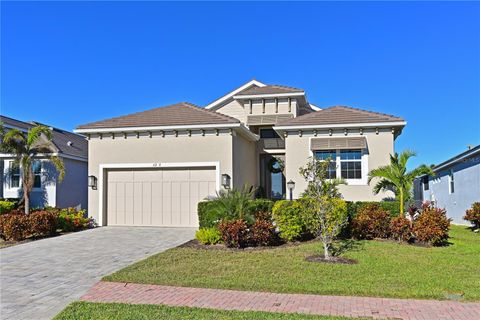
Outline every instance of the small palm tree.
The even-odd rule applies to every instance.
[[[2,132],[2,151],[13,154],[14,158],[14,166],[21,167],[21,173],[23,196],[22,201],[24,204],[26,214],[30,213],[30,193],[34,184],[34,178],[33,167],[34,161],[40,159],[51,162],[55,167],[58,172],[60,182],[63,180],[65,173],[64,165],[61,159],[52,155],[52,133],[50,129],[45,126],[38,125],[33,127],[26,133],[16,129],[12,129],[5,133]]]
[[[390,190],[394,192],[399,201],[400,207],[400,215],[404,216],[404,206],[406,201],[409,200],[411,191],[413,186],[413,182],[415,178],[423,174],[434,175],[432,168],[425,165],[421,165],[413,170],[407,172],[407,162],[412,157],[417,155],[414,151],[406,150],[399,154],[390,155],[390,164],[388,165],[377,168],[370,171],[368,181],[369,185],[373,178],[381,178],[375,185],[373,191],[376,194],[383,190],[383,191]]]

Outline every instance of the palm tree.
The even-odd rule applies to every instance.
[[[390,155],[390,164],[388,165],[379,167],[370,171],[368,181],[369,185],[373,178],[381,178],[374,186],[373,192],[377,194],[381,191],[390,190],[394,192],[400,203],[400,215],[404,216],[404,206],[406,201],[409,200],[411,191],[413,186],[413,182],[415,178],[423,174],[434,175],[432,168],[423,164],[416,168],[408,172],[407,171],[407,163],[410,158],[417,155],[414,151],[406,150],[398,154]]]
[[[56,169],[59,175],[58,177],[60,182],[63,180],[65,173],[64,165],[61,159],[52,155],[52,132],[47,126],[37,125],[28,130],[26,133],[16,129],[12,129],[5,133],[2,133],[2,151],[13,154],[14,160],[13,164],[21,169],[21,173],[23,196],[22,201],[24,204],[26,214],[30,213],[30,193],[34,184],[34,180],[33,165],[35,161],[40,159],[44,161],[48,161],[52,163]]]

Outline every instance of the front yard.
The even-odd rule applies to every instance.
[[[250,312],[228,311],[195,308],[173,307],[158,305],[136,305],[109,303],[96,303],[76,302],[67,307],[64,311],[55,317],[54,320],[103,319],[120,319],[124,320],[149,319],[192,320],[254,320],[258,319],[267,320],[280,320],[284,319],[293,320],[347,320],[343,317],[318,316],[295,314],[289,314],[258,312]]]
[[[387,241],[357,241],[353,249],[343,254],[346,258],[356,259],[359,264],[332,264],[307,262],[304,258],[322,250],[319,242],[304,243],[299,245],[260,250],[206,250],[190,248],[175,248],[148,258],[104,278],[107,281],[113,281],[195,287],[218,288],[289,293],[305,293],[331,295],[344,295],[433,299],[446,299],[448,294],[464,294],[463,299],[471,301],[480,300],[480,236],[461,226],[451,226],[450,245],[443,247],[421,247]]]

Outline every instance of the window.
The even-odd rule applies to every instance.
[[[454,174],[453,170],[450,170],[449,175],[449,193],[452,194],[455,192],[454,179]]]
[[[264,139],[275,138],[280,138],[276,131],[273,129],[260,129],[260,138]]]
[[[424,176],[422,179],[423,186],[423,190],[427,191],[428,189],[429,191],[429,176]]]
[[[20,184],[20,167],[12,161],[10,163],[10,188],[19,188]]]
[[[341,179],[362,179],[362,154],[361,150],[341,150],[340,153]]]
[[[34,182],[33,187],[36,188],[41,188],[41,170],[42,166],[41,165],[41,161],[37,161],[39,160],[33,162],[32,169],[34,176]]]
[[[315,155],[318,159],[323,160],[325,160],[329,159],[330,160],[330,164],[328,169],[327,176],[329,179],[333,179],[337,178],[337,172],[336,174],[337,167],[336,162],[337,158],[335,150],[324,150],[320,151],[315,151]]]

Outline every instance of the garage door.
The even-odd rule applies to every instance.
[[[118,226],[155,226],[178,227],[198,227],[197,204],[208,196],[215,194],[216,187],[215,168],[183,168],[181,169],[168,169],[146,170],[140,169],[124,170],[112,170],[107,172],[107,224]]]

